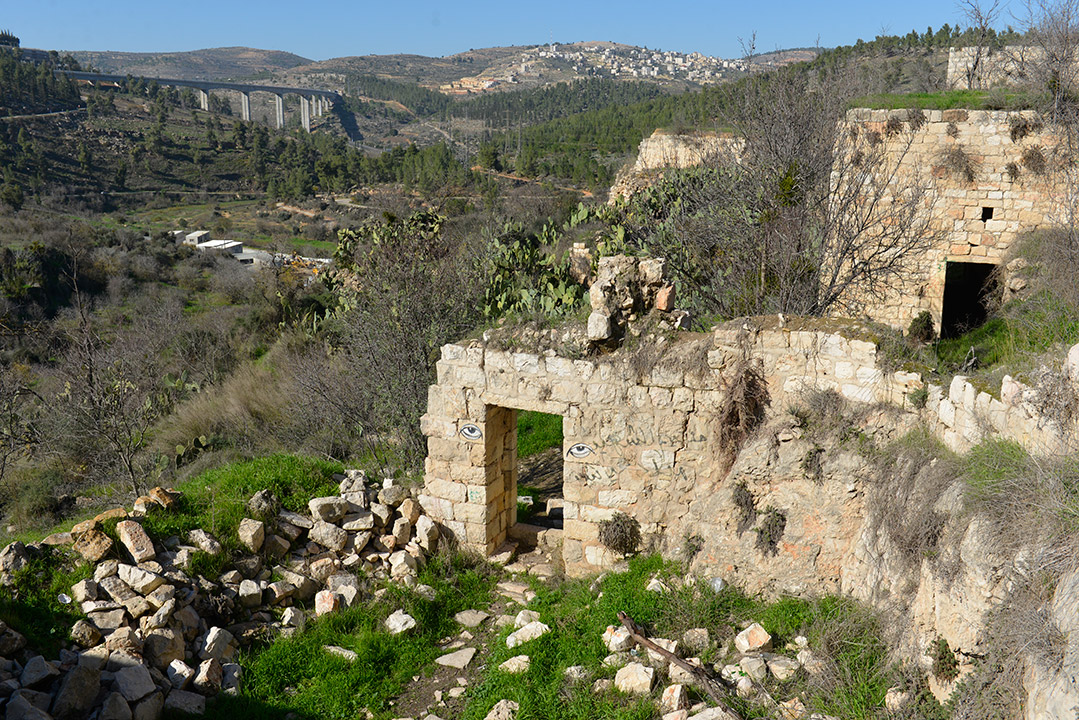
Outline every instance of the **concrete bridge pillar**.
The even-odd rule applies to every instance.
[[[301,113],[302,125],[305,131],[310,132],[311,130],[311,101],[308,97],[300,95],[301,105]]]
[[[250,94],[246,92],[241,92],[241,116],[242,120],[248,122],[251,120],[250,100]]]
[[[277,129],[283,129],[285,125],[284,118],[284,110],[283,99],[281,95],[275,94],[276,120],[276,125]]]
[[[201,110],[205,111],[209,111],[209,96],[207,91],[200,89],[196,89],[199,98]]]

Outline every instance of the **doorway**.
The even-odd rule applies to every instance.
[[[547,528],[562,529],[564,500],[563,479],[563,416],[530,411],[517,411],[517,462],[518,494],[517,521]]]
[[[946,265],[946,270],[940,335],[942,339],[954,338],[985,323],[988,318],[990,304],[994,297],[996,286],[994,272],[996,265],[989,263],[959,262],[948,261]]]

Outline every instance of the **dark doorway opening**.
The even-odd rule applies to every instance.
[[[563,487],[563,440],[561,416],[520,410],[517,414],[518,484],[518,498],[517,521],[543,527],[561,529],[563,525],[564,492]]]
[[[947,262],[940,336],[945,339],[956,337],[985,323],[988,318],[990,303],[994,296],[995,286],[994,265],[989,263]]]
[[[982,207],[981,212],[981,219],[983,223],[994,218],[994,207]]]

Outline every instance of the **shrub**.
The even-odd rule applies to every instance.
[[[1040,146],[1033,146],[1024,149],[1022,155],[1022,164],[1033,173],[1036,175],[1044,175],[1047,171],[1048,163],[1043,150]]]
[[[776,555],[778,551],[778,544],[784,534],[787,517],[784,512],[773,507],[769,506],[766,510],[755,532],[757,533],[756,548],[766,555]]]
[[[941,166],[952,174],[963,179],[968,183],[973,182],[976,176],[976,166],[973,160],[963,147],[959,145],[953,145],[941,153],[939,160]]]
[[[739,534],[740,534],[751,528],[756,519],[756,511],[755,500],[744,481],[741,481],[732,490],[732,501],[739,512],[738,519],[739,520],[738,529]]]
[[[944,637],[938,637],[936,641],[931,645],[927,652],[932,659],[932,674],[941,681],[952,681],[959,675],[959,663],[956,653],[952,651]]]
[[[932,342],[935,338],[935,334],[934,323],[930,311],[922,311],[912,319],[908,327],[907,334],[907,339],[913,342],[920,343],[927,343]]]
[[[1035,118],[1030,118],[1012,114],[1009,118],[1010,137],[1012,142],[1016,143],[1020,142],[1029,135],[1041,129],[1042,123]]]
[[[619,511],[612,518],[599,522],[599,540],[606,548],[618,554],[625,556],[635,553],[639,548],[641,541],[640,525],[637,520]]]

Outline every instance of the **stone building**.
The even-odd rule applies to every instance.
[[[1058,142],[1032,112],[945,110],[912,115],[910,111],[854,109],[847,114],[847,131],[856,126],[864,133],[876,133],[889,152],[900,157],[895,175],[888,180],[899,188],[905,183],[923,183],[927,186],[926,207],[933,244],[901,287],[889,288],[884,296],[863,303],[866,317],[903,329],[922,311],[930,311],[937,329],[947,337],[979,323],[985,316],[984,299],[1002,294],[1007,273],[993,272],[1007,259],[1009,249],[1021,234],[1049,225],[1061,216],[1063,195],[1055,190],[1060,162],[1054,150]]]

